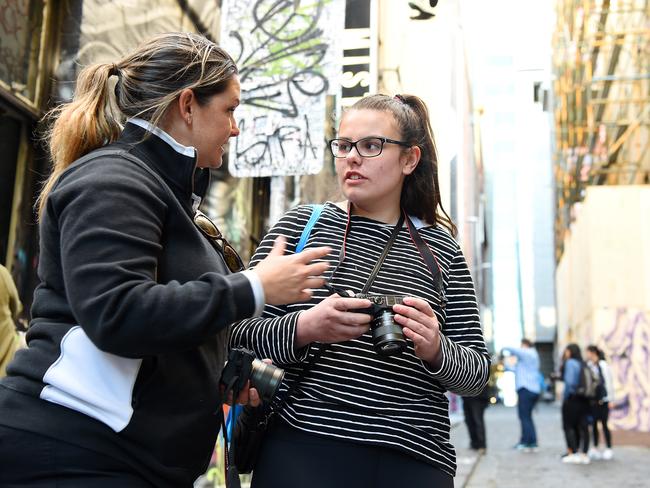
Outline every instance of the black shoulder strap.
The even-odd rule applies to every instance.
[[[390,237],[385,246],[383,251],[375,265],[364,287],[361,292],[363,294],[367,294],[379,271],[388,253],[401,229],[403,225],[404,221],[404,213],[401,213],[399,219],[392,232]]]
[[[406,218],[409,231],[412,240],[416,246],[422,258],[432,274],[434,285],[440,297],[440,306],[444,309],[447,303],[442,274],[436,258],[429,246],[424,241],[409,216],[407,214]]]

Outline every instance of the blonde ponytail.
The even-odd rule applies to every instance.
[[[54,110],[46,117],[54,121],[46,137],[53,162],[53,171],[45,183],[37,202],[39,216],[43,215],[48,196],[59,177],[72,162],[95,149],[115,141],[119,137],[121,130],[120,122],[122,118],[143,118],[158,127],[169,107],[184,89],[192,89],[199,104],[206,104],[214,96],[226,90],[232,78],[239,72],[232,57],[213,42],[200,35],[184,32],[158,34],[145,41],[133,52],[125,56],[116,64],[98,64],[87,67],[79,73],[74,100]],[[109,93],[109,78],[113,75],[119,76],[113,96]]]
[[[118,117],[111,106],[108,82],[109,78],[115,71],[115,64],[96,64],[84,68],[79,74],[73,101],[56,108],[46,115],[46,120],[53,121],[46,135],[53,166],[51,174],[45,183],[36,202],[39,216],[42,216],[47,198],[58,178],[71,163],[95,149],[113,141],[119,136],[121,128]]]

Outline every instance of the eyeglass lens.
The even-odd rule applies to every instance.
[[[369,137],[354,142],[341,139],[335,139],[331,141],[330,146],[332,153],[335,157],[346,157],[351,151],[355,146],[360,156],[365,157],[370,157],[377,156],[382,152],[384,141],[379,138]]]

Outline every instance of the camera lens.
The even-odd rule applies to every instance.
[[[281,385],[284,375],[284,370],[275,366],[256,359],[254,359],[252,363],[252,369],[250,377],[251,386],[257,389],[258,392],[263,401],[268,402],[274,398]]]
[[[373,344],[379,355],[386,356],[396,355],[406,349],[406,341],[401,327],[393,321],[394,313],[388,310],[384,310],[372,320],[372,334]]]

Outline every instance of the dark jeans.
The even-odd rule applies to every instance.
[[[465,421],[470,437],[470,447],[473,449],[486,449],[486,439],[484,417],[484,412],[488,404],[487,400],[483,398],[463,397],[463,409]]]
[[[611,439],[611,434],[608,425],[609,407],[608,403],[593,403],[591,406],[591,415],[593,418],[592,426],[594,447],[597,447],[599,443],[599,434],[598,423],[601,423],[607,448],[611,448],[612,444]]]
[[[105,455],[54,439],[29,432],[10,428],[0,425],[0,487],[5,488],[31,487],[38,488],[116,488],[154,488],[151,484],[141,478],[122,463]]]
[[[537,440],[535,426],[532,417],[532,411],[540,395],[532,392],[524,388],[517,389],[518,399],[518,415],[521,427],[521,431],[520,444],[527,445],[537,445]]]
[[[589,433],[588,426],[589,404],[586,400],[575,396],[571,396],[564,400],[562,406],[562,415],[563,427],[567,446],[570,451],[577,453],[581,445],[583,453],[587,453],[589,446]]]
[[[268,433],[253,473],[251,488],[348,488],[393,488],[403,486],[411,488],[453,488],[453,477],[429,464],[394,449],[370,446],[309,434],[290,427],[279,421]]]

